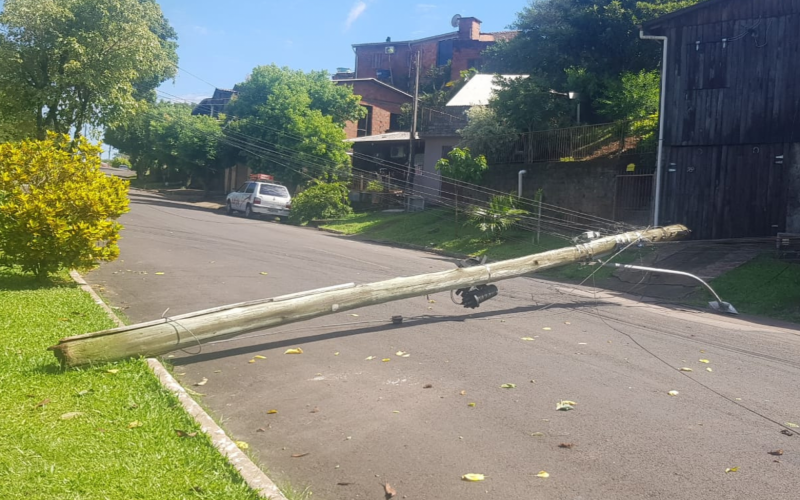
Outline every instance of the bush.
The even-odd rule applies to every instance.
[[[519,221],[528,212],[524,210],[516,208],[516,198],[512,195],[493,195],[488,207],[479,207],[473,208],[470,212],[470,221],[479,229],[485,233],[489,233],[496,237],[500,238],[503,233]]]
[[[316,219],[330,219],[344,216],[353,213],[349,204],[348,187],[343,183],[326,183],[318,182],[295,197],[292,201],[291,217],[295,222],[304,223]]]
[[[373,180],[367,183],[366,190],[367,192],[376,193],[381,193],[384,191],[384,187],[383,183],[377,180]]]
[[[0,144],[0,264],[7,266],[15,265],[42,278],[62,268],[89,269],[101,261],[113,261],[119,254],[117,243],[122,226],[113,220],[128,210],[127,183],[117,178],[105,176],[99,169],[101,148],[90,144],[84,137],[73,142],[68,136],[50,133],[44,141],[29,140],[17,143]]]
[[[126,168],[131,169],[131,164],[128,158],[119,156],[117,156],[111,161],[110,165],[115,168]]]

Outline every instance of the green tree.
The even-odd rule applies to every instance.
[[[84,127],[95,127],[114,124],[136,109],[142,100],[153,98],[152,89],[175,74],[177,57],[174,33],[154,0],[6,0],[0,18],[0,94],[18,104],[24,115],[33,119],[37,136],[42,140],[47,130],[63,133],[73,132],[76,137],[82,134]]]
[[[516,207],[517,198],[513,195],[493,195],[487,207],[475,207],[470,212],[470,221],[484,233],[488,233],[495,237],[500,238],[504,232],[510,228],[520,220],[522,216],[529,213],[525,210]]]
[[[128,207],[127,182],[100,172],[100,147],[89,144],[84,137],[72,142],[69,136],[50,133],[45,141],[28,140],[18,143],[0,144],[0,265],[20,265],[24,271],[35,273],[40,279],[62,268],[89,269],[99,262],[115,260],[119,252],[117,243],[122,226],[115,221]]]
[[[297,185],[311,177],[336,179],[349,176],[350,164],[343,128],[346,122],[359,120],[367,111],[359,105],[360,98],[352,94],[351,87],[334,85],[326,72],[304,72],[270,65],[256,67],[246,81],[236,85],[238,96],[229,104],[226,136],[241,147],[241,155],[256,172],[270,173],[288,185]]]
[[[328,219],[340,217],[350,214],[352,210],[349,203],[348,188],[346,184],[339,182],[328,182],[313,181],[312,185],[292,199],[291,219],[298,223],[306,223],[316,219]]]
[[[530,2],[519,14],[512,27],[520,31],[520,35],[509,41],[499,43],[488,49],[485,58],[488,70],[503,73],[536,73],[541,80],[542,87],[563,92],[574,91],[582,94],[583,110],[583,121],[593,122],[609,120],[600,110],[595,108],[595,102],[620,81],[623,74],[654,70],[658,67],[660,51],[658,44],[639,40],[638,24],[676,9],[694,4],[701,0],[538,0]]]
[[[469,148],[455,148],[448,153],[448,158],[443,158],[438,161],[435,166],[436,170],[443,176],[453,181],[456,230],[456,236],[458,231],[458,215],[459,211],[458,200],[460,186],[458,182],[472,183],[476,183],[480,182],[488,167],[486,158],[482,155],[473,157]]]
[[[490,102],[490,106],[498,116],[502,116],[510,126],[520,131],[532,131],[567,126],[571,124],[574,113],[571,103],[566,97],[553,94],[543,78],[532,75],[527,78],[507,79],[509,80],[498,79],[500,88]]]
[[[614,119],[638,120],[658,113],[660,101],[660,87],[661,79],[659,71],[655,70],[650,71],[642,70],[636,73],[627,72],[623,74],[620,81],[609,85],[603,98],[599,99],[599,108],[604,115]]]
[[[222,169],[224,136],[220,119],[203,115],[192,115],[192,105],[161,102],[148,107],[118,126],[107,129],[105,133],[106,142],[128,155],[139,176],[144,177],[149,169],[166,174],[161,179],[177,177],[185,182],[187,187],[192,185],[195,180],[199,180],[205,189],[209,190],[213,176]]]
[[[467,111],[468,124],[459,131],[461,139],[460,145],[476,153],[487,157],[494,161],[503,161],[505,157],[512,149],[514,144],[519,138],[519,133],[503,116],[499,115],[493,107],[481,106],[475,106]]]

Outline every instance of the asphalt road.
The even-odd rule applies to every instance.
[[[187,387],[206,377],[202,401],[236,439],[246,441],[274,477],[310,487],[317,499],[382,499],[382,483],[389,482],[402,498],[433,499],[797,499],[800,486],[800,435],[785,435],[786,422],[800,424],[800,337],[797,331],[697,312],[663,308],[534,279],[522,278],[500,283],[501,295],[471,312],[452,303],[448,294],[406,300],[334,315],[174,354],[175,371]],[[311,230],[216,213],[134,191],[131,212],[125,216],[120,259],[91,273],[87,279],[135,322],[213,306],[350,282],[360,283],[453,268],[451,260],[436,255],[361,242]],[[486,481],[473,483],[460,480],[463,473],[485,473]],[[573,411],[555,411],[561,399],[577,402]],[[405,316],[401,326],[389,324],[391,315]],[[303,355],[283,354],[291,347],[302,347]]]

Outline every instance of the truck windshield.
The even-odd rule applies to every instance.
[[[263,195],[281,197],[288,197],[289,195],[288,190],[283,186],[267,184],[262,184],[260,188],[260,194]]]

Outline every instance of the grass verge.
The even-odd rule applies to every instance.
[[[800,323],[800,264],[779,260],[771,253],[762,255],[712,281],[711,285],[724,300],[732,304],[742,313],[764,316]],[[712,300],[711,295],[704,291],[706,300]]]
[[[112,323],[102,310],[64,274],[44,285],[13,270],[0,270],[0,406],[3,410],[0,430],[0,499],[127,499],[202,498],[257,499],[255,494],[201,432],[194,437],[179,438],[175,429],[191,433],[199,430],[171,393],[163,389],[142,360],[133,360],[81,369],[62,370],[53,355],[44,349],[62,337],[113,327]]]

